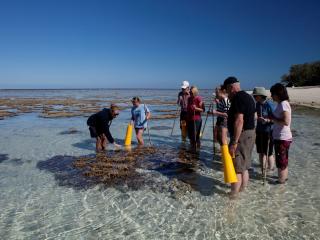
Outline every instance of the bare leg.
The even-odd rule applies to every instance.
[[[180,122],[181,130],[181,136],[183,141],[186,141],[187,133],[187,122],[185,120],[181,120]]]
[[[102,150],[101,139],[99,136],[97,137],[96,138],[96,152],[98,152]]]
[[[231,184],[231,197],[236,197],[237,195],[240,191],[240,190],[242,183],[242,176],[241,172],[239,175],[237,172],[237,178],[238,182],[234,183]]]
[[[273,170],[275,165],[275,160],[273,155],[270,155],[268,158],[268,168],[269,170]]]
[[[142,129],[136,129],[136,134],[137,140],[139,145],[144,145],[143,135],[143,131],[145,130]]]
[[[247,170],[243,172],[242,175],[242,183],[240,191],[244,191],[248,184],[249,180],[249,174],[248,170]]]
[[[102,150],[105,150],[106,148],[107,140],[105,135],[103,134],[101,137],[101,144]]]
[[[283,170],[278,169],[279,178],[279,182],[281,183],[285,183],[285,182],[288,178],[288,167]]]
[[[261,171],[262,174],[264,174],[264,170],[266,169],[264,169],[266,165],[265,166],[266,162],[266,155],[262,153],[259,153],[259,159]]]

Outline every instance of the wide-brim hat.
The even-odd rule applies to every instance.
[[[253,91],[252,95],[255,96],[263,96],[267,97],[268,96],[267,93],[266,89],[263,87],[255,87],[253,90]]]

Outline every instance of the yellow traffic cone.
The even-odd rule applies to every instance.
[[[235,183],[238,181],[237,178],[233,163],[232,159],[229,152],[228,145],[222,145],[221,147],[221,151],[224,168],[224,179],[225,183]]]
[[[126,146],[130,146],[131,145],[132,137],[132,131],[133,127],[131,123],[129,123],[127,127],[126,135],[125,137],[125,141],[124,145]]]

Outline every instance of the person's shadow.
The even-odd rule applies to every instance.
[[[40,170],[44,170],[53,173],[55,180],[59,186],[71,187],[78,190],[87,189],[96,185],[97,183],[94,178],[86,178],[83,174],[84,170],[80,170],[72,165],[76,158],[72,156],[64,155],[58,155],[43,161],[38,162],[36,166]]]
[[[72,146],[82,149],[94,151],[96,150],[96,145],[95,147],[96,139],[94,138],[89,138],[91,139],[87,139],[80,141],[82,142],[79,142],[72,144]],[[119,139],[115,139],[115,142],[122,145],[124,144],[124,141]]]

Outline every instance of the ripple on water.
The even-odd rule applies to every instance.
[[[201,152],[197,154],[188,152],[185,147],[181,147],[177,126],[175,130],[176,137],[170,137],[170,127],[173,121],[156,121],[159,126],[150,129],[152,141],[160,150],[154,155],[146,156],[135,165],[139,178],[109,185],[84,176],[82,170],[74,168],[72,164],[80,156],[90,156],[94,150],[94,142],[88,139],[86,126],[82,118],[51,120],[19,117],[1,121],[5,127],[1,128],[0,181],[0,230],[2,239],[115,239],[119,238],[136,239],[319,239],[320,211],[320,190],[317,186],[320,164],[318,160],[319,152],[319,116],[298,115],[293,117],[294,140],[289,153],[289,181],[284,185],[263,185],[256,154],[254,154],[255,163],[248,188],[237,201],[230,201],[225,194],[229,188],[224,182],[220,157],[212,157],[211,131],[205,132]],[[127,119],[123,118],[113,122],[111,128],[116,137],[123,140]],[[78,129],[77,134],[66,134],[70,128]],[[273,181],[276,176],[276,172],[269,174],[268,180]]]

